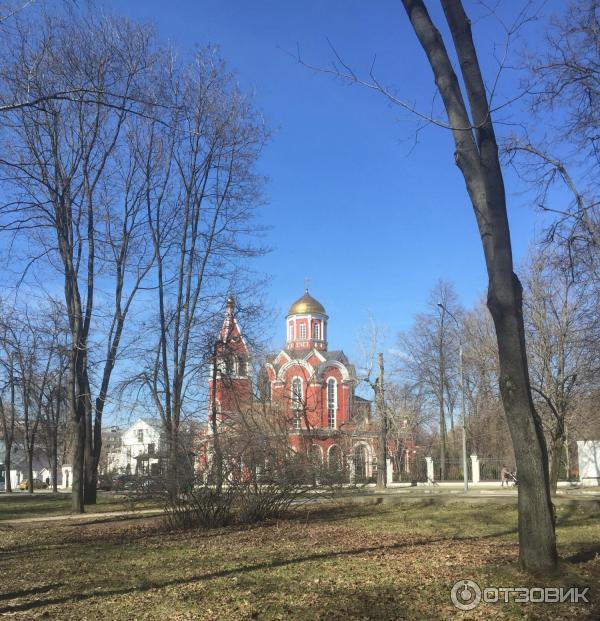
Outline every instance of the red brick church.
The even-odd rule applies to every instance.
[[[261,372],[267,399],[276,406],[285,418],[289,445],[293,450],[305,452],[325,465],[349,467],[350,477],[356,480],[368,480],[375,475],[378,433],[371,419],[371,402],[355,394],[358,382],[355,369],[342,350],[330,350],[328,343],[328,316],[323,305],[306,291],[303,296],[292,304],[286,316],[286,345],[280,352],[269,358]],[[212,409],[214,391],[219,419],[224,421],[229,413],[240,412],[253,400],[251,353],[236,319],[233,299],[229,298],[215,353],[218,372],[210,382],[209,404]]]

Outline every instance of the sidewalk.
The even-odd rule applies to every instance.
[[[105,518],[107,521],[111,519],[123,517],[133,518],[140,516],[149,516],[160,515],[164,513],[164,509],[160,508],[154,509],[128,510],[85,513],[74,513],[46,516],[19,518],[11,518],[4,520],[0,519],[0,527],[4,525],[14,525],[43,522],[70,521],[74,521],[97,520]]]
[[[373,484],[357,489],[348,490],[338,496],[316,496],[312,499],[301,503],[341,502],[358,503],[384,503],[399,504],[403,502],[416,503],[424,501],[442,504],[455,502],[478,503],[495,502],[499,503],[516,502],[518,495],[518,487],[503,488],[498,484],[480,484],[469,487],[469,491],[465,493],[461,483],[441,483],[436,485],[413,486],[400,484],[393,484],[383,491],[378,491]],[[95,512],[79,514],[75,513],[47,516],[0,519],[0,527],[35,523],[64,521],[69,522],[106,521],[117,518],[131,518],[159,516],[165,512],[161,507],[148,509]],[[562,488],[553,499],[556,504],[565,504],[593,502],[600,503],[600,489]]]

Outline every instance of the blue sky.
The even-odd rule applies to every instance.
[[[193,0],[116,0],[103,4],[136,19],[154,22],[159,33],[178,47],[189,49],[195,45],[216,44],[243,87],[251,91],[273,134],[261,160],[261,169],[269,178],[262,220],[271,227],[267,241],[274,250],[255,266],[273,277],[267,296],[280,315],[272,329],[274,346],[280,345],[284,338],[283,317],[290,303],[302,294],[304,279],[309,277],[311,293],[324,304],[330,317],[329,347],[356,353],[356,331],[367,322],[369,314],[389,327],[390,345],[397,331],[409,327],[413,315],[421,310],[437,279],[452,280],[464,305],[473,304],[486,288],[486,277],[480,241],[461,175],[453,162],[453,148],[448,131],[430,126],[422,131],[414,146],[417,121],[412,115],[389,105],[380,95],[309,70],[288,54],[299,48],[304,61],[325,67],[333,57],[327,38],[350,66],[365,75],[376,53],[375,71],[380,80],[396,89],[397,94],[425,111],[431,110],[434,88],[431,72],[398,0],[369,1]],[[506,179],[515,257],[519,260],[542,227],[540,217],[528,205],[528,198],[510,172]],[[475,18],[474,27],[486,76],[491,81],[496,70],[494,54],[505,38],[497,19],[480,17],[481,7],[467,0],[466,7]],[[500,81],[499,93],[506,98],[514,96],[518,77],[507,72]],[[531,48],[538,44],[539,23],[524,32]],[[522,4],[516,0],[502,4],[507,18]],[[441,25],[438,2],[431,2],[433,18]],[[549,2],[549,10],[561,4]],[[517,108],[510,112],[518,120]]]

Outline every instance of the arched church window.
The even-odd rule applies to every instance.
[[[225,359],[225,374],[228,376],[232,376],[234,372],[234,362],[232,357],[228,355]]]
[[[336,428],[336,417],[337,397],[336,392],[337,384],[335,378],[330,378],[327,383],[327,393],[328,415],[328,424],[329,428]]]
[[[238,360],[238,375],[241,376],[246,376],[247,372],[247,362],[245,358],[241,356]]]
[[[319,323],[315,323],[313,327],[313,337],[315,340],[319,340],[320,338],[320,325]]]
[[[302,340],[306,339],[306,325],[303,323],[299,325],[299,336],[300,340]]]
[[[302,403],[303,400],[302,395],[302,382],[300,378],[294,378],[292,382],[292,391],[293,427],[296,429],[300,429],[301,425],[301,421]]]
[[[291,322],[288,326],[288,341],[292,341],[294,338],[294,330],[293,325]]]
[[[328,465],[331,470],[339,472],[343,469],[343,461],[342,454],[341,450],[339,446],[334,444],[330,448],[328,454]]]
[[[309,456],[313,466],[318,467],[322,466],[323,460],[323,450],[319,445],[311,444]]]

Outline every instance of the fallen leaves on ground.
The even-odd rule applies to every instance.
[[[260,525],[199,531],[167,531],[159,518],[102,521],[91,524],[22,525],[3,532],[0,547],[0,614],[17,619],[237,619],[514,619],[524,618],[584,619],[596,613],[600,559],[593,551],[600,537],[600,525],[594,513],[584,509],[559,509],[558,533],[562,557],[575,557],[578,561],[564,562],[562,575],[541,582],[517,570],[516,509],[511,505],[470,505],[457,503],[443,506],[414,505],[335,506],[295,512],[289,518]],[[581,585],[592,586],[592,606],[561,604],[482,604],[469,614],[458,611],[450,601],[450,588],[459,579],[472,579],[482,586]]]

